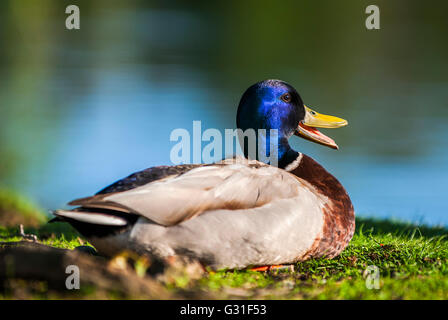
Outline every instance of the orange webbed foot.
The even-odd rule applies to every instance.
[[[255,271],[262,272],[271,271],[278,270],[276,271],[285,270],[294,271],[294,265],[271,265],[267,266],[260,266],[248,269],[251,271]]]

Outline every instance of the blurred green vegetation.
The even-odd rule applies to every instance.
[[[16,192],[6,189],[0,189],[0,226],[16,226],[23,223],[26,226],[38,227],[45,223],[47,219],[46,215],[43,214],[41,209],[25,197]]]

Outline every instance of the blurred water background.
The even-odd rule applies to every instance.
[[[358,215],[391,218],[434,224],[448,224],[448,18],[448,1],[376,0],[381,12],[381,30],[369,31],[365,28],[365,8],[371,1],[271,1],[265,0],[202,2],[115,1],[5,0],[0,2],[0,186],[15,189],[31,198],[45,209],[62,207],[72,199],[92,194],[108,184],[133,172],[153,165],[170,164],[170,150],[175,143],[169,141],[171,130],[178,128],[192,129],[192,120],[202,120],[202,128],[234,128],[237,104],[244,90],[253,83],[268,78],[283,79],[297,88],[306,104],[323,113],[341,116],[349,121],[349,127],[325,132],[335,139],[341,150],[336,151],[293,137],[291,142],[294,147],[319,161],[342,182],[351,196]],[[65,29],[65,6],[76,3],[81,9],[81,29],[73,32]]]

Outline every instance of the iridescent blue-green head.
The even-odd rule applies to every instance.
[[[284,167],[297,158],[297,153],[289,147],[288,139],[294,134],[315,142],[337,149],[338,147],[332,139],[322,134],[316,127],[327,128],[336,128],[347,125],[347,121],[340,118],[320,114],[305,106],[298,92],[289,84],[280,80],[266,80],[257,83],[248,88],[241,98],[237,114],[237,127],[244,132],[252,130],[256,131],[256,158],[261,161],[272,162],[272,156],[277,157],[277,163],[280,167]],[[246,157],[253,158],[250,144],[255,142],[247,139],[249,135],[240,136],[240,144],[245,136],[243,149]],[[267,157],[271,159],[266,161]]]

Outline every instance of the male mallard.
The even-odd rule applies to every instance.
[[[69,223],[88,239],[101,254],[112,255],[126,249],[164,257],[186,255],[195,258],[214,269],[226,268],[237,269],[249,267],[289,264],[315,257],[335,257],[346,247],[353,235],[355,225],[353,205],[343,186],[319,164],[311,158],[293,150],[287,140],[294,134],[336,149],[337,143],[314,128],[336,128],[348,124],[344,119],[319,114],[305,106],[296,90],[288,84],[279,80],[266,80],[251,86],[243,95],[238,108],[237,125],[239,129],[278,129],[278,167],[258,161],[241,158],[227,159],[214,164],[201,164],[153,167],[133,174],[105,188],[93,196],[72,201],[70,205],[79,206],[72,210],[58,210],[54,212],[59,219]],[[267,137],[258,147],[258,153],[270,149]]]

